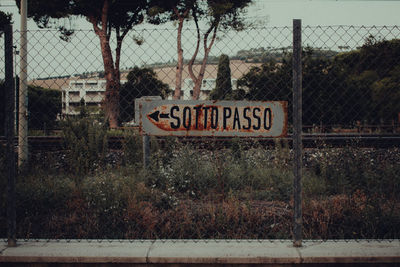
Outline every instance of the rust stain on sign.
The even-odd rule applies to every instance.
[[[143,134],[164,136],[168,135],[185,136],[259,136],[279,137],[286,136],[287,132],[287,102],[283,101],[269,101],[263,102],[241,101],[212,101],[157,100],[153,101],[145,101],[140,103],[140,126]]]

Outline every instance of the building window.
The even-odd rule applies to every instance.
[[[90,88],[96,88],[97,86],[97,82],[92,83],[94,82],[90,83],[87,83],[87,87]]]
[[[75,86],[77,88],[83,88],[83,83],[76,83]]]

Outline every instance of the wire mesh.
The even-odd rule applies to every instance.
[[[205,138],[151,138],[151,168],[143,168],[142,142],[134,116],[134,99],[146,95],[158,95],[172,100],[177,83],[177,30],[155,28],[134,30],[123,39],[118,76],[120,82],[113,85],[105,69],[99,39],[94,32],[77,30],[68,41],[62,40],[58,32],[51,30],[28,31],[28,79],[29,165],[25,171],[21,171],[17,183],[17,235],[23,239],[288,239],[292,237],[293,202],[292,197],[292,169],[293,155],[291,139]],[[399,197],[399,163],[400,78],[400,28],[396,26],[370,27],[343,26],[315,27],[305,26],[303,32],[303,135],[311,140],[303,155],[303,235],[305,239],[399,239],[400,220]],[[212,47],[201,82],[199,99],[258,100],[283,100],[289,103],[289,135],[292,123],[292,29],[288,27],[262,27],[221,34]],[[181,84],[181,99],[189,100],[193,98],[196,79],[192,79],[188,65],[196,47],[197,35],[194,29],[184,28],[182,38],[184,63]],[[118,88],[118,128],[110,128],[105,115],[109,88]],[[205,51],[201,47],[193,68],[195,76],[199,75]],[[221,54],[229,55],[229,76],[219,67]],[[1,201],[0,236],[6,236],[4,201]],[[19,31],[14,33],[16,68],[18,74]],[[116,62],[116,39],[110,38],[114,67]],[[378,137],[380,145],[360,141],[370,136]],[[331,143],[328,138],[333,137],[341,142]],[[3,42],[0,42],[0,50],[4,51]]]

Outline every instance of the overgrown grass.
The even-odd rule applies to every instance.
[[[66,155],[66,159],[68,162],[69,171],[77,175],[83,175],[101,168],[106,164],[105,159],[108,149],[107,126],[89,117],[83,117],[81,118],[67,118],[62,124],[63,136],[65,141]]]
[[[221,146],[217,143],[209,144],[210,150],[193,145],[180,143],[178,139],[168,138],[162,146],[153,140],[151,166],[148,170],[142,168],[141,139],[134,133],[126,133],[122,154],[123,159],[116,164],[94,165],[98,159],[105,160],[104,152],[90,146],[99,155],[93,163],[84,162],[81,171],[73,172],[70,165],[75,161],[67,161],[67,165],[56,172],[37,166],[17,180],[17,198],[18,238],[269,238],[291,238],[292,217],[292,152],[286,144],[278,141],[274,149],[263,148],[256,142],[252,144],[233,139],[231,146]],[[303,185],[304,238],[400,238],[400,182],[399,149],[382,150],[327,147],[306,152]],[[0,235],[6,236],[5,216],[5,201],[1,203]],[[5,189],[1,197],[5,200]]]

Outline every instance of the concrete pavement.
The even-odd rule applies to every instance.
[[[158,240],[154,241],[104,240],[63,240],[55,241],[39,240],[37,241],[18,241],[18,247],[7,247],[5,242],[0,243],[0,264],[11,263],[101,263],[160,264],[208,264],[212,265],[221,264],[235,265],[240,264],[262,264],[266,265],[295,264],[326,264],[330,263],[349,264],[359,263],[364,264],[391,264],[400,266],[400,240],[380,241],[303,241],[303,247],[295,248],[290,240],[184,240]]]

